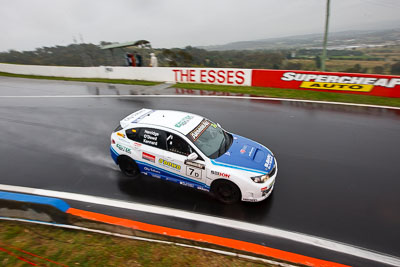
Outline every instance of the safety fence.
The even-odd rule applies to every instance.
[[[285,70],[245,69],[217,68],[202,68],[160,67],[156,68],[146,67],[113,67],[109,66],[91,67],[70,67],[48,66],[5,64],[0,64],[0,72],[28,75],[51,76],[77,78],[95,78],[140,80],[175,83],[195,83],[225,85],[267,87],[318,91],[357,94],[400,98],[400,76],[386,75],[364,74],[328,72]]]

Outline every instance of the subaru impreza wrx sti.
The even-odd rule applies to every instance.
[[[111,145],[110,150],[112,158],[126,176],[136,176],[142,174],[169,181],[201,190],[211,192],[216,198],[225,203],[233,203],[239,200],[254,202],[262,201],[270,195],[273,189],[278,169],[276,160],[273,153],[266,147],[256,142],[241,136],[226,131],[218,124],[198,115],[177,111],[141,109],[123,119],[111,135]]]

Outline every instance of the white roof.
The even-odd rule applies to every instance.
[[[161,110],[141,109],[127,116],[127,117],[120,121],[122,127],[124,128],[130,125],[135,126],[134,124],[146,124],[162,126],[168,128],[173,129],[185,135],[195,128],[204,118],[200,116],[186,112],[166,110]]]

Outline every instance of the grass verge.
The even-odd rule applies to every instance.
[[[0,76],[14,77],[21,78],[37,79],[58,80],[69,81],[90,82],[106,83],[117,84],[140,85],[147,86],[153,86],[161,83],[159,82],[146,81],[138,80],[116,79],[91,78],[71,78],[65,77],[43,76],[31,75],[11,74],[13,73],[0,72]]]
[[[237,258],[180,246],[133,240],[87,232],[19,222],[0,221],[0,266],[29,266],[17,256],[22,257],[41,266],[111,266],[208,266],[273,266],[244,260]],[[24,253],[23,251],[39,256],[40,258]],[[10,256],[5,250],[14,254]],[[44,259],[53,261],[59,264],[53,263]]]
[[[248,94],[253,95],[269,97],[284,98],[308,100],[339,102],[376,105],[387,106],[400,107],[400,98],[394,98],[371,96],[324,92],[302,90],[286,89],[263,87],[237,86],[214,85],[202,84],[179,83],[172,86],[177,88],[213,91]]]

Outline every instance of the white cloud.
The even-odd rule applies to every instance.
[[[188,45],[199,45],[222,44],[226,42],[260,39],[273,37],[322,32],[324,25],[325,0],[250,0],[246,1],[230,0],[118,0],[111,1],[101,0],[56,0],[15,0],[6,2],[0,10],[0,31],[3,36],[0,46],[0,52],[8,49],[31,50],[42,46],[65,45],[73,42],[73,35],[79,40],[80,33],[86,42],[98,43],[103,40],[120,42],[147,39],[156,47],[182,47]],[[398,19],[397,13],[400,7],[400,2],[396,0],[331,0],[332,5],[331,22],[331,31],[351,29],[360,29],[384,24],[389,25]]]

